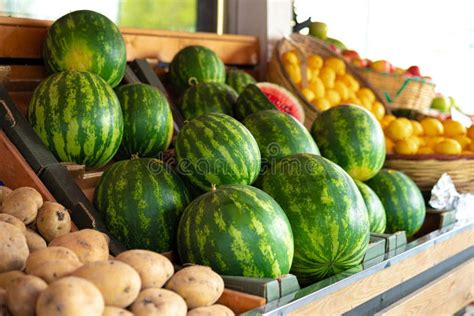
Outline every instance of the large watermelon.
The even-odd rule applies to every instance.
[[[180,177],[160,160],[149,158],[139,158],[116,162],[104,172],[96,189],[94,199],[94,203],[97,208],[105,217],[107,229],[119,240],[129,248],[149,249],[159,252],[169,251],[175,248],[177,228],[181,214],[190,201],[188,190]]]
[[[238,95],[230,86],[222,83],[200,83],[187,89],[183,95],[179,103],[181,112],[186,120],[190,120],[203,114],[215,112],[222,113],[233,116],[234,108]]]
[[[284,210],[291,224],[295,245],[295,253],[291,271],[305,284],[323,279],[356,266],[362,261],[369,241],[369,224],[367,210],[363,199],[351,177],[340,167],[321,156],[309,154],[298,154],[285,157],[264,173],[262,181],[262,188],[276,200]]]
[[[43,47],[43,57],[46,65],[51,71],[56,72],[70,70],[85,71],[97,74],[113,87],[117,86],[124,76],[126,63],[126,52],[125,43],[121,34],[117,26],[106,17],[99,13],[87,10],[81,10],[69,13],[54,22],[48,31],[45,43]]]
[[[384,233],[386,226],[386,216],[384,207],[382,203],[374,191],[370,187],[358,180],[354,180],[363,198],[368,211],[368,215],[370,226],[370,232],[377,233]]]
[[[311,132],[318,145],[322,155],[339,165],[355,179],[362,181],[366,181],[372,177],[382,168],[385,158],[385,147],[384,134],[380,125],[376,119],[370,112],[359,106],[353,105],[341,105],[320,113],[315,120],[312,127]]]
[[[251,184],[256,178],[260,170],[261,158],[259,148],[254,138],[246,127],[228,115],[217,113],[209,113],[187,122],[177,136],[175,147],[178,167],[182,174],[188,178],[190,182],[204,190],[210,190],[212,185],[233,184]]]
[[[303,153],[320,154],[317,146],[310,134],[304,126],[291,116],[277,110],[268,110],[258,112],[246,117],[242,123],[247,127],[254,137],[258,144],[261,153],[262,161],[262,165],[268,165],[273,163],[286,156],[299,153]]]
[[[119,148],[122,139],[123,129],[123,119],[119,101],[111,87],[100,77],[91,73],[72,71],[54,74],[41,82],[35,90],[28,108],[28,118],[31,125],[43,141],[61,162],[73,162],[91,167],[102,166],[112,159]]]
[[[122,108],[124,119],[124,133],[120,152],[121,156],[129,158],[133,155],[137,155],[141,157],[155,157],[161,152],[167,149],[170,144],[173,133],[173,117],[166,97],[157,89],[149,85],[140,83],[134,83],[117,87],[116,92]]]
[[[249,74],[241,70],[234,68],[230,68],[226,73],[226,84],[227,84],[233,88],[238,94],[242,93],[245,88],[248,84],[255,84],[256,80]]]
[[[223,185],[195,199],[185,210],[179,225],[178,234],[178,250],[183,263],[196,263],[208,266],[220,274],[238,276],[275,278],[288,273],[292,262],[294,248],[291,227],[284,212],[274,199],[264,192],[254,187],[243,185]]]
[[[174,57],[170,65],[169,71],[172,84],[175,86],[178,91],[183,92],[187,88],[198,83],[208,83],[212,82],[223,83],[225,82],[225,67],[222,61],[213,51],[205,47],[196,45],[194,46],[188,46],[179,51]]]
[[[379,198],[384,206],[387,220],[386,229],[386,233],[393,233],[404,230],[409,237],[415,234],[421,227],[424,221],[426,211],[423,197],[417,185],[406,175],[399,171],[387,169],[382,169],[377,175],[367,182],[367,185],[372,188]]]

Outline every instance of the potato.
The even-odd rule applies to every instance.
[[[42,207],[39,209],[36,221],[37,228],[39,232],[48,242],[52,240],[57,237],[64,235],[70,232],[71,228],[71,220],[69,212],[62,205],[58,203],[52,202],[44,202]]]
[[[201,307],[200,307],[190,310],[187,314],[187,316],[231,316],[235,315],[233,311],[227,307],[223,305],[217,304],[209,306]]]
[[[25,236],[18,228],[11,224],[4,222],[0,222],[0,273],[5,272],[16,270],[24,270],[26,260],[29,254],[29,252]]]
[[[40,249],[30,254],[26,262],[26,273],[30,273],[34,268],[46,262],[57,260],[71,261],[80,265],[79,259],[75,253],[71,250],[67,248],[63,247],[52,247],[47,247],[49,248]]]
[[[169,290],[157,288],[150,288],[142,291],[137,298],[131,307],[131,311],[137,316],[182,316],[186,315],[187,309],[186,303],[181,296]]]
[[[5,316],[9,315],[7,309],[7,304],[6,299],[7,293],[5,289],[1,288],[0,289],[0,316]]]
[[[2,288],[6,289],[10,283],[20,277],[25,275],[23,272],[19,271],[10,271],[8,272],[0,273],[0,288]]]
[[[35,306],[40,293],[48,287],[47,283],[35,276],[25,275],[12,282],[7,288],[7,303],[9,311],[16,316],[35,316]]]
[[[103,316],[133,316],[133,314],[129,311],[121,308],[110,306],[106,306],[102,315]]]
[[[27,243],[30,253],[37,250],[46,248],[47,246],[46,241],[38,234],[32,230],[28,228],[25,232],[25,235]]]
[[[127,263],[139,273],[141,280],[141,289],[152,288],[161,288],[174,273],[174,268],[169,259],[153,251],[136,249],[134,250],[130,250],[123,252],[116,257],[117,260]]]
[[[42,196],[38,193],[35,189],[27,187],[23,187],[15,190],[8,194],[3,201],[0,213],[6,213],[14,216],[21,220],[24,224],[28,224],[34,221],[37,215],[38,209],[42,206],[43,202]]]
[[[190,309],[203,306],[208,306],[214,304],[222,294],[224,289],[224,283],[222,278],[210,268],[205,266],[193,265],[184,268],[175,273],[173,277],[168,282],[165,287],[168,289],[176,292],[183,297]]]
[[[87,263],[72,273],[72,275],[86,279],[95,284],[102,294],[106,305],[120,307],[125,307],[131,304],[137,297],[140,291],[141,284],[140,277],[134,269],[125,263],[114,260],[108,260],[106,261],[99,261]]]
[[[2,205],[2,203],[4,199],[5,199],[7,195],[11,193],[12,191],[11,189],[5,186],[0,186],[0,208]]]
[[[70,316],[101,316],[105,307],[104,300],[100,292],[95,285],[85,279],[74,277],[66,277],[50,284],[47,289],[43,291],[40,295],[36,305],[36,312],[37,316],[65,315]]]
[[[84,229],[79,231],[74,232],[55,238],[50,242],[49,246],[62,246],[70,249],[75,252],[82,263],[92,262],[96,261],[107,260],[109,255],[109,250],[107,241],[103,233],[92,229]]]
[[[56,259],[53,260],[49,260],[39,265],[35,265],[32,269],[29,270],[29,274],[39,277],[48,283],[51,283],[65,276],[69,275],[83,265],[79,261]]]
[[[4,213],[0,213],[0,221],[8,223],[13,225],[22,231],[22,233],[25,233],[26,231],[26,227],[24,223],[20,220],[14,216],[9,214]]]

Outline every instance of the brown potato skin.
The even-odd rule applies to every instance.
[[[0,273],[0,288],[6,289],[9,285],[12,282],[18,278],[23,276],[25,275],[23,272],[19,271],[10,271],[8,272]]]
[[[1,208],[3,200],[5,199],[7,195],[9,195],[12,191],[13,190],[5,186],[0,186],[0,208]]]
[[[223,279],[215,272],[210,268],[205,266],[193,265],[184,268],[175,273],[165,286],[168,289],[174,291],[183,297],[190,309],[203,306],[209,306],[215,303],[223,293],[224,287]]]
[[[174,268],[170,260],[162,255],[152,251],[147,250],[133,249],[135,250],[130,250],[120,253],[115,259],[127,263],[139,273],[141,280],[141,289],[154,288],[160,288],[170,279],[174,272]]]
[[[28,246],[24,234],[18,228],[11,224],[4,222],[0,222],[0,273],[5,272],[16,270],[20,271],[24,269],[27,258],[29,254]]]
[[[107,260],[109,255],[109,250],[107,241],[103,233],[92,229],[85,229],[57,237],[50,242],[49,246],[62,246],[70,249],[75,252],[81,262],[84,263]]]
[[[61,278],[69,275],[83,265],[78,261],[57,259],[53,259],[42,263],[42,264],[34,266],[33,268],[29,270],[29,274],[36,276],[44,280],[49,284]]]
[[[34,189],[29,187],[23,187],[15,190],[6,196],[3,201],[1,206],[0,213],[4,213],[12,215],[16,217],[22,221],[26,225],[32,223],[35,219],[38,213],[38,209],[42,206],[43,202],[42,196]]]
[[[137,316],[185,316],[187,312],[187,307],[185,301],[177,294],[169,290],[157,288],[150,288],[142,291],[137,298],[131,307],[131,311]]]
[[[210,306],[200,307],[190,310],[187,314],[187,316],[231,316],[235,315],[233,311],[227,307],[223,305],[219,304],[215,304]]]
[[[9,214],[4,213],[0,213],[0,221],[8,223],[13,225],[19,229],[20,229],[21,232],[25,234],[26,230],[26,227],[24,223],[20,220],[14,216]]]
[[[57,237],[64,235],[70,232],[71,228],[71,218],[69,213],[60,203],[50,202],[46,201],[38,211],[36,222],[37,228],[39,232],[48,242],[52,240]]]
[[[36,306],[36,316],[64,315],[71,316],[101,316],[104,310],[105,306],[103,298],[100,292],[94,284],[84,279],[76,277],[66,277],[50,284],[39,296]],[[59,315],[58,311],[62,312]]]
[[[62,260],[71,261],[76,263],[80,265],[79,259],[75,253],[71,250],[65,247],[57,247],[53,246],[48,248],[40,249],[30,254],[30,255],[26,261],[26,273],[30,273],[36,267],[46,262],[57,260]]]
[[[35,306],[40,293],[48,287],[47,283],[37,277],[29,275],[25,275],[12,282],[7,288],[7,303],[9,311],[16,316],[35,316]]]
[[[106,306],[102,315],[103,316],[133,316],[133,314],[129,311],[128,310],[112,306]]]
[[[25,232],[25,236],[30,253],[40,249],[43,249],[47,247],[46,241],[38,234],[32,230],[28,228],[27,228]]]

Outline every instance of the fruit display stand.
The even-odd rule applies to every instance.
[[[418,313],[425,314],[457,312],[472,301],[474,296],[474,223],[459,222],[440,229],[438,221],[442,216],[435,213],[431,214],[432,224],[424,228],[423,235],[408,242],[351,270],[285,295],[265,305],[265,299],[252,295],[226,290],[220,302],[232,307],[235,312],[251,315],[264,314],[303,314],[307,315],[322,314],[393,314]],[[43,185],[37,175],[46,185],[53,196],[64,204],[79,205],[86,210],[85,214],[94,215],[94,209],[90,201],[103,170],[86,170],[81,167],[61,165],[39,149],[31,150],[33,144],[25,143],[21,130],[16,133],[6,127],[6,134],[1,134],[2,144],[0,162],[8,168],[2,167],[2,171],[10,170],[3,175],[7,184],[14,186],[8,179],[16,179],[11,170],[18,171],[18,161],[26,168],[39,187]],[[13,113],[18,125],[22,125],[21,115],[26,113],[33,89],[46,75],[41,63],[41,46],[50,22],[24,19],[0,18],[0,41],[11,43],[0,47],[0,61],[9,68],[6,85],[8,92],[4,89],[0,97],[13,109],[19,109],[18,113]],[[258,42],[256,38],[245,36],[224,36],[143,30],[123,29],[129,61],[136,59],[148,59],[152,62],[169,62],[174,54],[185,45],[200,44],[213,48],[226,64],[254,67],[258,64]],[[98,216],[92,216],[90,227],[104,230]],[[9,155],[3,155],[4,148],[17,153],[15,160]],[[78,214],[73,208],[72,213],[73,218]],[[18,158],[20,153],[26,158]]]

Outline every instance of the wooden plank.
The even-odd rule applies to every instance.
[[[27,116],[28,106],[32,96],[33,92],[34,91],[19,91],[21,92],[16,91],[18,92],[13,92],[9,93],[10,96],[16,105],[18,109],[25,117]]]
[[[257,308],[266,304],[266,300],[262,297],[240,292],[228,289],[224,289],[224,292],[216,303],[219,304],[225,305],[235,312],[233,313],[240,314],[250,310]]]
[[[401,300],[389,306],[375,315],[379,316],[404,315],[451,315],[462,309],[465,306],[469,304],[474,297],[474,259],[472,259],[441,277],[435,280]]]
[[[320,299],[310,303],[288,314],[290,315],[314,315],[318,314],[325,315],[342,314],[384,292],[388,289],[396,286],[470,247],[474,244],[474,227],[453,237],[440,242],[425,250],[404,260],[394,264],[387,268],[365,278],[340,289]]]

